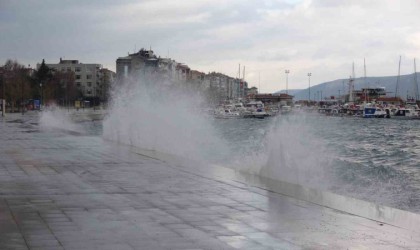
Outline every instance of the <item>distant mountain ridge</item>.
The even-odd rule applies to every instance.
[[[333,81],[321,83],[317,85],[311,86],[311,100],[321,100],[321,94],[323,99],[333,96],[337,97],[339,95],[348,94],[349,90],[349,79],[339,79]],[[387,96],[395,96],[397,80],[397,76],[387,76],[385,77],[366,77],[356,78],[354,82],[354,90],[360,90],[366,87],[384,87],[387,93]],[[398,96],[405,100],[409,97],[415,97],[415,84],[414,73],[407,75],[401,75],[399,79]],[[294,101],[303,100],[308,100],[308,96],[309,92],[307,88],[298,90],[299,89],[288,90],[289,94],[294,96]],[[278,93],[285,93],[285,90],[275,92]]]
[[[289,95],[294,95],[299,92],[303,90],[301,89],[289,89],[287,92]],[[275,94],[286,93],[286,91],[287,90],[282,90],[275,92]]]

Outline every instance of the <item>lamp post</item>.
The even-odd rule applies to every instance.
[[[43,86],[42,82],[40,84],[41,94],[40,107],[40,111],[42,109],[43,103]]]
[[[1,75],[0,76],[1,81],[2,85],[2,96],[3,94],[2,101],[2,117],[6,116],[5,115],[5,105],[6,107],[5,102],[6,104],[5,95],[5,83],[3,75],[3,72],[0,72]]]
[[[290,72],[290,70],[285,70],[286,76],[286,94],[288,94],[288,75]]]
[[[1,84],[3,89],[2,94],[3,92],[3,96],[1,102],[1,115],[3,118],[6,111],[6,96],[5,91],[6,91],[4,79],[4,75],[3,77],[4,72],[0,70],[0,76]]]
[[[24,115],[24,83],[22,79],[21,81],[21,101],[22,115]]]
[[[309,88],[308,89],[309,93],[308,91],[309,104],[311,99],[310,96],[310,81],[311,73],[308,73]]]
[[[69,101],[68,86],[68,80],[66,80],[66,102],[67,110],[69,113]]]

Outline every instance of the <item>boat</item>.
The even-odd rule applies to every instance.
[[[388,114],[389,113],[385,112],[387,111],[379,107],[377,107],[374,116],[375,114],[375,118],[386,118]]]
[[[246,111],[243,113],[243,117],[246,118],[257,118],[262,119],[269,116],[269,114],[265,111],[264,107],[264,103],[260,101],[251,101],[245,104]]]
[[[287,114],[291,112],[292,111],[292,107],[290,106],[285,105],[281,107],[281,111],[280,109],[281,114]]]
[[[402,108],[397,109],[391,118],[396,119],[419,119],[420,117],[418,112],[415,111],[417,110],[410,108],[406,108],[402,107]]]
[[[241,114],[237,111],[232,111],[231,109],[227,108],[220,108],[216,110],[215,109],[214,116],[215,118],[222,119],[233,119],[242,118]]]
[[[365,107],[363,111],[363,118],[375,118],[376,107]]]
[[[363,114],[363,118],[384,118],[387,116],[387,112],[383,109],[382,108],[373,106],[374,107],[364,107]]]

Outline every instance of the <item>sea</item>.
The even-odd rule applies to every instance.
[[[366,119],[358,117],[335,117],[311,113],[297,112],[297,113],[262,119],[217,119],[207,117],[212,131],[203,131],[196,149],[192,153],[194,157],[183,151],[172,151],[163,147],[161,151],[215,165],[227,167],[269,177],[364,200],[420,214],[420,120],[372,119]],[[102,120],[86,121],[80,123],[89,135],[109,138]],[[185,141],[170,142],[176,147],[189,146]],[[135,147],[148,148],[132,141],[130,145]],[[205,136],[211,137],[207,146]],[[124,142],[121,137],[116,141]],[[156,145],[153,150],[160,150]],[[198,156],[195,151],[201,151]],[[214,139],[218,138],[217,144]]]
[[[241,158],[246,162],[251,162],[273,170],[269,176],[280,179],[376,203],[414,212],[420,213],[420,120],[372,119],[366,119],[358,117],[335,117],[318,114],[307,114],[300,112],[299,113],[265,119],[249,119],[215,121],[215,126],[219,132],[227,141],[234,155],[239,157],[232,164],[241,164]],[[229,156],[225,156],[224,162],[229,162]],[[266,155],[261,160],[260,155]]]
[[[206,111],[203,98],[171,89],[168,95],[163,95],[161,89],[132,85],[127,87],[121,87],[117,93],[113,93],[112,103],[105,111],[105,119],[72,121],[72,129],[85,131],[86,135],[101,137],[106,141],[112,141],[133,147],[165,153],[211,165],[221,166],[282,181],[286,181],[321,190],[331,192],[417,213],[420,213],[420,120],[368,119],[357,117],[335,117],[301,111],[295,111],[290,114],[260,119],[216,119]],[[52,120],[65,121],[60,115],[43,112],[40,124],[53,124]],[[60,128],[66,127],[61,123]]]

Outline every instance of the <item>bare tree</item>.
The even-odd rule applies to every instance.
[[[15,110],[15,106],[19,106],[21,110],[24,108],[25,100],[31,97],[30,80],[29,73],[29,69],[25,68],[25,66],[20,64],[14,60],[8,59],[3,67],[3,81],[5,85],[5,93],[6,101],[11,107],[12,112],[16,111]]]

